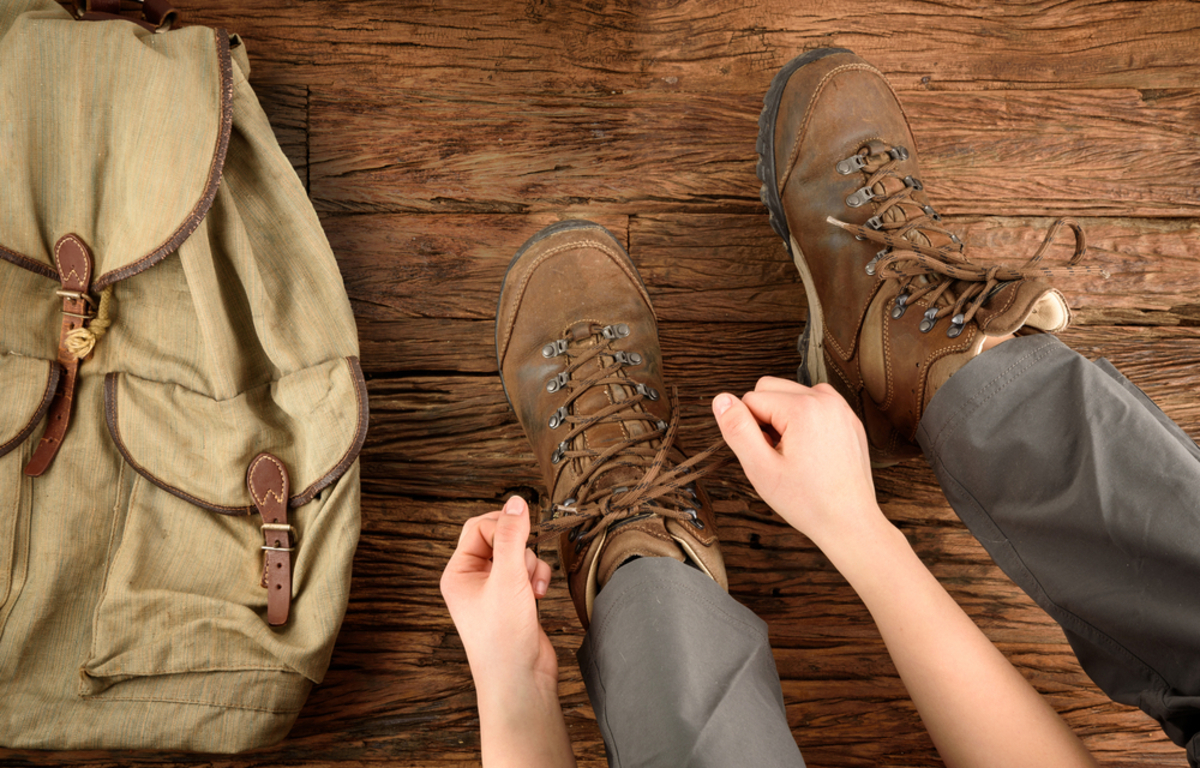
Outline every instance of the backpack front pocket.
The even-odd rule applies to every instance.
[[[6,353],[0,355],[0,437],[0,487],[7,491],[0,499],[0,635],[3,629],[4,620],[22,580],[25,564],[20,554],[21,526],[27,524],[30,480],[24,476],[22,470],[33,449],[26,445],[50,408],[62,368],[56,362]]]
[[[356,358],[343,358],[307,368],[223,401],[181,387],[119,373],[109,374],[105,384],[105,416],[112,439],[128,465],[138,473],[96,613],[92,649],[82,668],[81,695],[101,700],[167,700],[296,715],[311,685],[322,679],[346,605],[351,561],[359,533],[357,456],[366,432],[366,392]],[[247,466],[264,450],[279,458],[291,478],[290,512],[296,535],[292,555],[292,613],[286,625],[272,628],[266,621],[267,590],[263,588],[263,525],[246,484]]]

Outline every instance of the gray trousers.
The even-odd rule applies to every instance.
[[[1200,513],[1200,449],[1142,393],[1105,361],[1090,363],[1051,336],[1039,335],[1012,340],[971,361],[935,395],[921,423],[918,438],[953,508],[1005,572],[1061,624],[1086,673],[1114,700],[1139,707],[1156,719],[1175,742],[1187,746],[1190,764],[1200,765]],[[596,598],[592,625],[577,655],[612,766],[804,766],[788,725],[764,623],[699,572],[672,560],[642,559],[622,567]]]

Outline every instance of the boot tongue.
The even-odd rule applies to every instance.
[[[648,431],[648,425],[640,421],[598,423],[586,428],[576,440],[576,446],[600,452]],[[574,405],[574,413],[578,415],[594,414],[615,403],[631,399],[635,393],[632,388],[615,383],[592,387],[578,397]],[[634,466],[605,470],[595,486],[597,493],[616,486],[633,486],[645,475],[645,468]],[[582,349],[602,345],[601,326],[594,323],[582,322],[568,328],[568,335]],[[613,366],[612,356],[600,353],[575,373],[575,378],[599,378],[614,373],[603,369]],[[659,440],[641,444],[654,448],[659,447]]]
[[[668,557],[681,562],[687,562],[687,557],[668,531],[665,519],[654,515],[648,515],[644,518],[634,518],[616,523],[608,530],[597,568],[597,589],[603,588],[611,578],[616,569],[632,557]]]
[[[669,557],[685,563],[686,556],[667,529],[666,519],[647,513],[644,517],[638,516],[614,523],[607,531],[596,565],[596,588],[603,587],[618,567],[632,557]],[[589,450],[599,452],[651,430],[650,426],[640,420],[597,424],[586,428],[577,440]],[[630,399],[636,395],[631,387],[615,383],[590,388],[575,401],[574,410],[575,414],[593,414],[616,403]],[[602,474],[593,487],[592,498],[613,492],[623,493],[626,488],[637,485],[646,475],[647,466],[632,466],[601,470]],[[583,350],[603,344],[600,325],[582,321],[568,329],[567,335]],[[576,372],[575,378],[604,377],[603,369],[614,364],[610,355],[600,354]],[[661,445],[656,438],[641,445],[656,449]],[[629,460],[620,457],[614,464]]]
[[[987,335],[1000,336],[1015,332],[1024,326],[1044,332],[1056,333],[1065,329],[1070,321],[1070,312],[1064,297],[1042,280],[1024,279],[1005,284],[977,311],[976,320]]]
[[[927,196],[923,190],[913,190],[906,199],[890,208],[882,214],[882,220],[889,224],[901,224],[926,214],[926,209],[932,210]],[[864,152],[865,164],[862,169],[864,176],[869,177],[894,159],[889,153],[894,147],[874,138],[866,144],[860,152]],[[905,234],[904,238],[917,245],[937,248],[955,245],[954,240],[947,234],[931,230],[913,229]],[[875,184],[873,188],[874,193],[882,197],[889,196],[904,189],[905,184],[903,180],[905,172],[897,170],[894,175],[889,175]]]

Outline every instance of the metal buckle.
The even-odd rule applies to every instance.
[[[85,304],[87,308],[84,313],[79,313],[71,312],[66,309],[62,310],[63,314],[72,317],[84,320],[94,319],[95,315],[95,303],[91,296],[82,292],[57,289],[54,294],[65,299],[75,301],[81,301]]]
[[[265,551],[284,552],[293,552],[299,540],[298,532],[294,526],[288,524],[274,523],[264,523],[261,527],[265,541],[267,541],[267,531],[284,531],[289,534],[289,542],[293,545],[289,547],[273,547],[266,544],[260,548]]]
[[[76,291],[71,291],[63,289],[59,289],[55,291],[56,295],[61,297],[78,301],[81,300],[91,306],[94,306],[94,301],[91,296],[85,293]]]

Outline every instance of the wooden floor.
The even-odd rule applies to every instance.
[[[1063,339],[1090,357],[1108,357],[1194,436],[1200,435],[1200,244],[1200,5],[1191,2],[795,0],[307,0],[179,0],[185,20],[240,32],[250,54],[256,89],[328,232],[356,312],[371,396],[371,430],[363,456],[364,521],[349,609],[328,674],[283,745],[232,759],[177,754],[0,752],[3,765],[109,765],[157,760],[185,765],[450,766],[478,761],[477,721],[469,669],[436,585],[462,522],[516,492],[535,500],[545,490],[496,377],[492,317],[504,268],[524,239],[560,217],[592,217],[625,239],[658,308],[668,378],[682,389],[686,445],[700,446],[717,436],[706,404],[718,391],[750,389],[759,375],[792,376],[798,362],[794,344],[806,313],[802,287],[759,202],[754,149],[761,98],[773,74],[792,57],[818,46],[848,46],[888,73],[911,118],[930,195],[980,257],[1025,260],[1054,216],[1077,215],[1088,231],[1091,259],[1114,276],[1060,282],[1078,318]],[[793,732],[810,766],[926,766],[939,761],[865,609],[822,555],[756,501],[739,469],[731,468],[714,484],[732,593],[769,623]],[[914,463],[878,472],[879,501],[944,585],[1107,766],[1185,766],[1185,756],[1139,711],[1112,703],[1084,676],[1055,624],[1004,576],[951,512],[926,465]],[[560,654],[562,696],[580,764],[604,766],[604,751],[573,654],[582,636],[561,579],[543,604],[544,623]]]

